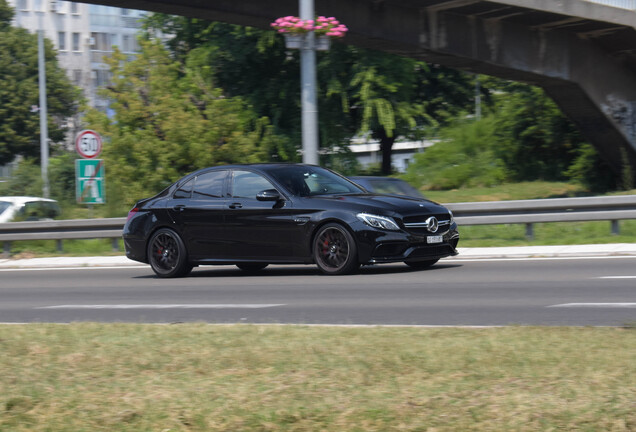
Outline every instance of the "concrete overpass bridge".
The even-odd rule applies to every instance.
[[[344,41],[354,45],[382,50],[472,72],[530,83],[542,87],[574,122],[619,174],[628,158],[636,168],[636,0],[315,0],[316,14],[337,17],[351,29]],[[278,16],[298,15],[298,0],[82,0],[85,2],[174,14],[264,28]],[[624,8],[612,7],[598,3],[615,4]]]

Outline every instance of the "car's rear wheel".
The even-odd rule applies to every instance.
[[[164,228],[154,233],[148,244],[148,259],[152,269],[158,277],[167,278],[185,276],[192,270],[193,266],[188,263],[186,249],[182,239],[176,232],[170,229]]]
[[[321,227],[314,238],[313,249],[313,256],[316,263],[321,272],[330,275],[338,275],[351,273],[358,269],[359,265],[357,258],[357,246],[353,237],[346,228],[339,224],[335,223],[330,223]]]
[[[261,270],[267,267],[269,265],[266,263],[240,263],[235,265],[242,270],[248,272],[256,272]]]
[[[404,263],[414,269],[425,269],[430,267],[436,263],[437,263],[439,259],[433,259],[435,260],[415,261],[407,261]]]

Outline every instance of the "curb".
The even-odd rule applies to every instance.
[[[459,255],[444,260],[457,261],[473,259],[499,259],[581,257],[636,257],[636,244],[604,244],[602,245],[573,245],[551,246],[501,247],[473,248],[458,248]],[[143,267],[148,265],[139,262],[133,261],[123,256],[89,257],[56,257],[21,259],[0,259],[0,269],[47,268],[109,267]]]
[[[469,248],[458,248],[459,255],[453,258],[459,260],[463,259],[516,258],[546,258],[569,257],[597,257],[602,256],[611,257],[626,256],[624,257],[636,256],[636,244],[626,244],[579,245],[541,246],[505,247]]]

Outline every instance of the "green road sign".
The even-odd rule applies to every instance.
[[[104,164],[102,159],[76,159],[75,163],[76,171],[76,192],[77,202],[83,204],[101,204],[105,203],[105,185]]]

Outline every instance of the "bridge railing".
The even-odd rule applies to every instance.
[[[557,222],[610,221],[611,233],[619,234],[619,220],[636,219],[636,195],[552,199],[455,203],[445,204],[454,214],[459,226],[511,224],[526,224],[526,237],[533,238],[533,228],[535,223]],[[94,219],[0,223],[0,240],[3,244],[4,255],[10,254],[11,243],[15,241],[38,240],[57,240],[58,250],[62,251],[62,240],[74,239],[108,238],[113,240],[113,249],[117,250],[126,218],[110,218],[106,219]]]

